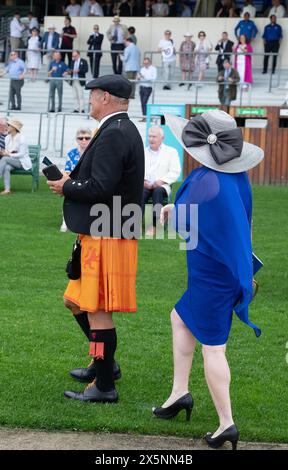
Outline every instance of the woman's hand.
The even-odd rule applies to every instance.
[[[160,214],[160,221],[161,225],[164,225],[167,221],[174,207],[174,204],[169,204],[162,207]]]

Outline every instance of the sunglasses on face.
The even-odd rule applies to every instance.
[[[85,140],[90,141],[91,139],[91,137],[77,137],[77,139],[81,141]]]

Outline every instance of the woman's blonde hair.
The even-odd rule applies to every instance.
[[[79,128],[76,133],[76,138],[80,136],[79,135],[85,134],[89,134],[87,135],[92,136],[92,132],[90,128]]]

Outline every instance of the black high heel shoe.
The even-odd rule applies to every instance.
[[[161,407],[153,407],[152,410],[153,414],[157,417],[163,419],[170,419],[176,416],[177,416],[180,411],[185,409],[186,413],[186,421],[190,421],[192,411],[194,403],[193,399],[190,393],[187,393],[187,394],[178,399],[178,400],[168,407],[165,408]]]
[[[220,447],[227,441],[231,442],[232,446],[232,450],[236,450],[237,449],[237,445],[239,438],[239,433],[235,425],[232,425],[215,438],[212,438],[213,433],[207,433],[204,437],[205,440],[210,447],[215,448],[215,449]]]

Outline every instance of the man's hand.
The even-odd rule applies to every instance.
[[[144,180],[144,188],[147,189],[151,190],[153,187],[153,186],[148,180]]]
[[[155,188],[163,186],[165,183],[165,182],[161,180],[158,180],[154,182],[153,186],[154,190]]]
[[[49,181],[48,179],[47,183],[51,190],[54,194],[58,194],[59,196],[63,196],[63,186],[66,181],[70,179],[70,178],[64,171],[63,173],[63,178],[62,176],[61,180],[53,181]]]

